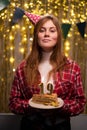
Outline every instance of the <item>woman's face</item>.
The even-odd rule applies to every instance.
[[[57,42],[58,34],[56,27],[51,20],[49,20],[45,22],[40,29],[38,33],[38,42],[39,46],[44,50],[42,51],[48,51],[46,52],[52,51],[53,47],[55,46]]]

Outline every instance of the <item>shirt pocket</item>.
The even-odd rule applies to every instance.
[[[67,98],[71,97],[73,90],[74,86],[73,88],[73,84],[74,83],[70,82],[70,80],[62,80],[59,84],[59,94],[58,95],[64,99],[69,99]]]

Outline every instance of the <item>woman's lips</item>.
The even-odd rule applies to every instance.
[[[44,39],[41,41],[46,42],[52,41],[49,39]]]

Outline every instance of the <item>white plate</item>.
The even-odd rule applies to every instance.
[[[32,101],[32,97],[29,101],[29,105],[34,108],[45,109],[52,109],[61,108],[62,107],[64,103],[62,99],[60,98],[58,98],[59,105],[56,107],[48,105],[40,104],[35,103]]]

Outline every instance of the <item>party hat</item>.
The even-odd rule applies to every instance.
[[[40,15],[33,14],[25,11],[25,15],[29,18],[32,23],[35,24],[38,22],[41,17]]]
[[[41,16],[27,12],[28,11],[25,11],[22,9],[18,7],[16,7],[14,12],[12,21],[12,25],[16,24],[24,15],[28,17],[30,21],[34,24],[36,24],[41,17]]]

